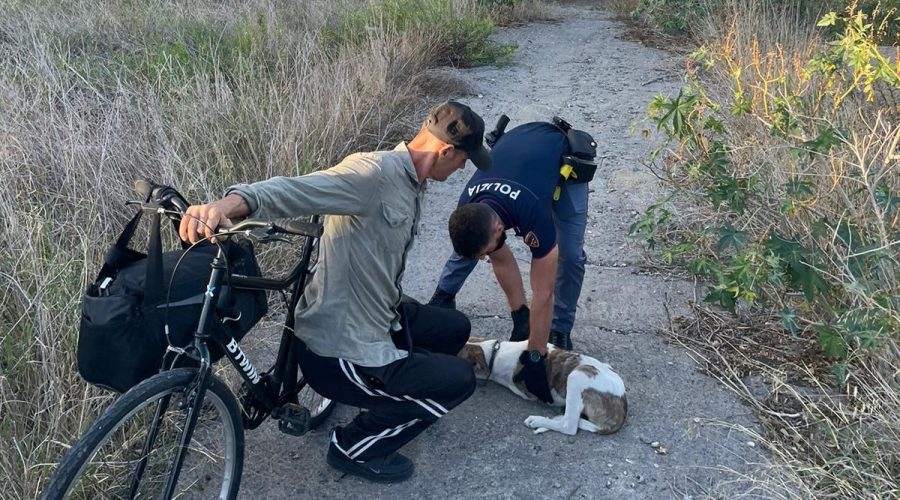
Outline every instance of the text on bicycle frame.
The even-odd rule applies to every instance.
[[[259,383],[261,378],[249,359],[246,356],[235,339],[231,339],[227,345],[227,349],[234,357],[235,361],[237,361],[241,369],[254,385]]]

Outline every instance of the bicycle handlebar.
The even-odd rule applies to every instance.
[[[324,229],[322,224],[304,221],[296,218],[283,218],[272,221],[273,229],[278,232],[296,235],[316,237],[321,237]]]
[[[271,221],[253,220],[244,220],[227,229],[217,228],[216,235],[224,235],[245,232],[250,236],[249,231],[256,229],[263,229],[263,236],[255,235],[261,241],[272,240],[274,235],[281,234],[304,236],[318,238],[323,235],[323,224],[316,222],[308,222],[299,218],[282,218]],[[156,184],[139,178],[135,183],[134,189],[144,200],[129,203],[140,205],[142,211],[149,212],[158,212],[162,210],[172,219],[180,220],[190,205],[180,193],[172,187]]]
[[[285,234],[318,238],[322,236],[324,229],[321,223],[308,222],[299,218],[282,218],[271,221],[248,219],[237,223],[229,228],[218,227],[213,236],[226,236],[238,233],[248,233],[256,229],[264,229],[261,239],[278,234]],[[138,204],[143,212],[155,213],[165,209],[155,202],[147,203],[132,201],[127,204]],[[182,214],[170,212],[166,215],[180,220]]]
[[[169,186],[156,184],[142,179],[135,181],[134,188],[136,192],[142,196],[143,200],[153,202],[162,207],[179,212],[183,214],[190,205],[184,197],[175,189]]]

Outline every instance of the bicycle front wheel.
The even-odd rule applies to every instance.
[[[72,498],[160,498],[167,489],[189,411],[194,401],[198,370],[194,368],[180,368],[161,373],[142,382],[121,396],[95,421],[64,458],[50,482],[42,498],[47,499]],[[171,498],[235,498],[238,492],[243,464],[244,438],[241,416],[235,398],[222,381],[210,374],[204,397],[191,440],[188,444]]]

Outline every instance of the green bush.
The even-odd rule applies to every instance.
[[[279,58],[275,52],[286,45],[285,40],[272,40],[281,34],[280,28],[270,33],[264,18],[260,16],[250,19],[240,19],[226,26],[216,26],[196,20],[188,20],[168,26],[165,30],[144,31],[133,25],[126,25],[126,33],[99,34],[92,31],[83,31],[64,36],[54,42],[54,51],[61,59],[61,63],[84,75],[91,84],[99,88],[112,89],[123,79],[130,84],[147,84],[162,88],[176,87],[196,78],[213,80],[217,75],[230,80],[239,66],[252,67],[264,71],[271,68]],[[261,72],[260,77],[268,76]]]
[[[653,165],[672,191],[663,200],[649,207],[630,229],[666,262],[683,266],[710,284],[704,300],[731,311],[738,317],[730,322],[705,308],[698,308],[696,318],[676,326],[673,336],[699,350],[716,377],[759,411],[762,442],[776,460],[775,473],[756,483],[773,498],[897,498],[900,491],[900,315],[900,157],[896,152],[900,133],[900,68],[895,51],[882,48],[886,29],[871,1],[860,10],[836,1],[838,11],[819,18],[819,25],[792,5],[764,9],[761,2],[722,0],[722,18],[698,32],[704,44],[688,62],[687,83],[676,96],[657,96],[648,107],[651,120],[668,141],[655,154]],[[771,386],[771,396],[763,399],[744,385],[748,371]],[[773,360],[764,351],[777,350],[790,358]],[[833,379],[820,377],[830,360]],[[760,352],[746,348],[759,340]]]
[[[900,0],[863,0],[859,2],[857,10],[866,14],[873,23],[876,40],[880,43],[887,45],[896,45],[900,44]],[[847,8],[851,9],[856,2],[850,2]]]
[[[893,45],[900,43],[900,0],[755,0],[765,6],[790,6],[812,18],[820,15],[828,10],[860,12],[866,15],[873,23],[875,40],[882,44]],[[703,24],[699,20],[707,19],[720,20],[723,9],[728,8],[729,2],[722,0],[638,0],[630,14],[643,20],[656,29],[671,35],[691,35],[695,26]]]
[[[437,44],[445,48],[435,55],[440,60],[463,66],[471,66],[487,64],[509,64],[516,46],[495,44],[489,39],[496,29],[488,8],[506,4],[506,2],[488,2],[486,7],[460,13],[452,3],[440,0],[375,0],[365,7],[350,13],[327,28],[323,34],[326,46],[340,46],[344,45],[359,46],[366,43],[372,32],[386,31],[406,32],[414,30],[432,34],[437,40]]]
[[[774,70],[774,60],[755,60],[741,67],[728,52],[698,51],[696,57],[706,68],[721,64],[731,73],[734,92],[731,102],[717,101],[708,94],[701,79],[695,78],[675,97],[656,97],[649,106],[650,117],[675,148],[670,173],[679,193],[709,207],[714,218],[670,235],[660,253],[664,261],[680,263],[714,283],[704,299],[734,312],[740,303],[778,309],[786,330],[796,334],[799,321],[815,327],[823,352],[834,360],[839,384],[844,382],[850,353],[857,349],[877,349],[900,330],[900,182],[900,161],[892,151],[900,109],[896,106],[900,88],[900,70],[880,53],[874,40],[876,31],[863,12],[843,16],[828,14],[819,26],[835,28],[839,35],[810,60],[799,73],[792,74],[793,63]],[[632,225],[631,232],[656,247],[672,214],[657,203]]]
[[[703,16],[710,16],[709,7],[715,8],[719,6],[718,0],[640,0],[630,15],[642,18],[651,25],[668,34],[683,35],[691,32],[691,22]]]

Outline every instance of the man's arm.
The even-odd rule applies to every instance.
[[[528,350],[536,350],[542,353],[546,353],[552,316],[555,284],[558,260],[558,247],[554,246],[550,252],[543,257],[532,260],[530,277],[532,292],[532,303],[530,317],[530,331],[528,343]]]
[[[192,242],[211,237],[215,228],[221,225],[227,227],[231,225],[230,218],[250,216],[266,219],[314,214],[339,215],[349,215],[362,213],[374,198],[380,178],[380,169],[372,157],[360,154],[349,157],[335,167],[298,177],[276,177],[249,185],[243,184],[231,187],[225,197],[210,203],[190,207],[179,228],[179,234],[183,240]]]
[[[558,248],[554,245],[550,252],[541,258],[533,259],[531,268],[532,306],[530,317],[530,332],[528,340],[527,350],[522,352],[519,358],[522,368],[514,378],[514,382],[523,381],[528,391],[536,397],[548,403],[552,403],[553,399],[547,375],[546,367],[543,357],[546,357],[553,302],[554,288],[558,256]],[[533,351],[539,352],[542,356],[534,358]]]
[[[511,311],[515,311],[526,304],[526,300],[522,278],[514,256],[508,245],[504,245],[500,248],[489,255],[493,271],[508,300]]]
[[[357,215],[365,212],[374,199],[383,173],[375,156],[363,153],[352,155],[334,167],[298,177],[276,177],[248,185],[238,185],[230,187],[227,194],[237,194],[243,197],[247,203],[253,217],[268,219],[316,214],[331,215]]]

